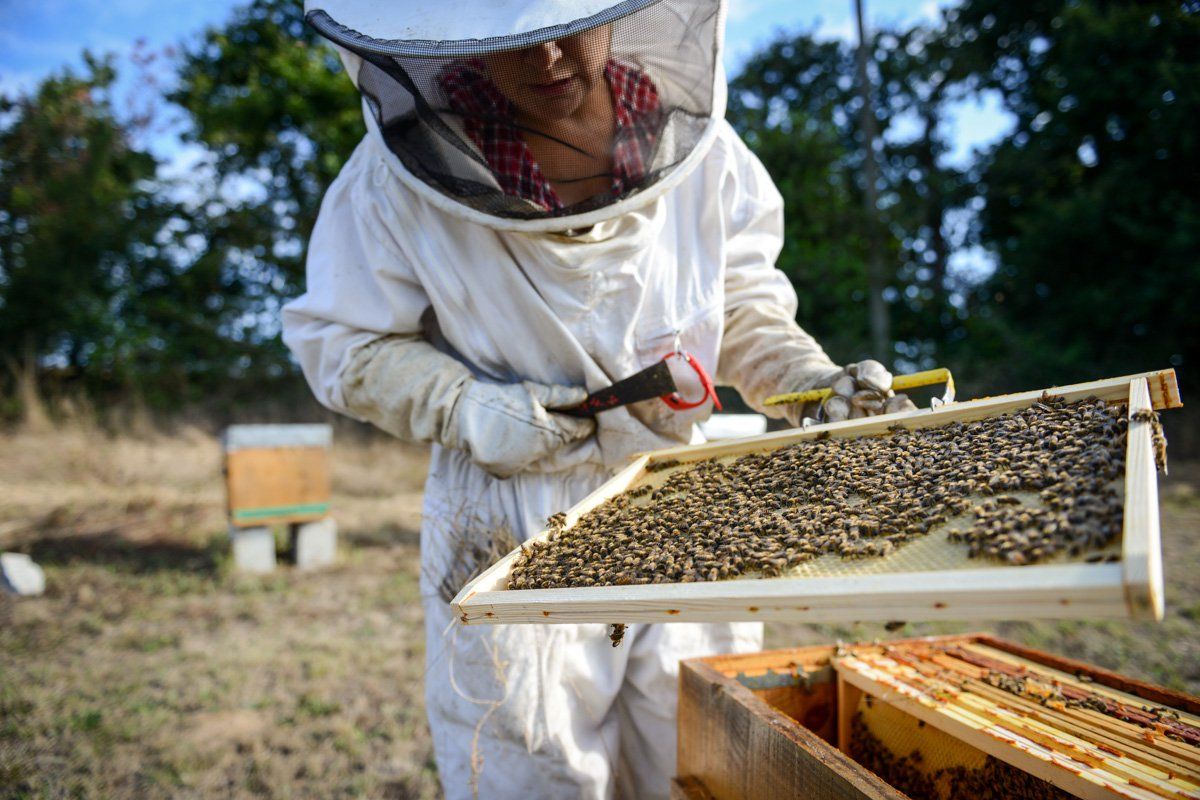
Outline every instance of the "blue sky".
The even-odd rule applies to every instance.
[[[0,0],[0,91],[28,90],[42,77],[65,64],[78,65],[83,48],[126,55],[140,38],[152,50],[194,39],[206,26],[220,24],[238,2],[234,0],[181,1],[169,0]],[[728,17],[726,66],[732,74],[747,55],[781,31],[812,30],[822,37],[854,39],[852,0],[731,0]],[[950,158],[963,161],[972,147],[986,144],[1006,129],[1008,121],[993,97],[981,103],[967,102],[954,109],[947,122],[956,148]],[[874,26],[936,18],[939,8],[952,4],[947,0],[866,0],[869,24]],[[154,148],[165,155],[177,152],[169,138],[160,137]]]

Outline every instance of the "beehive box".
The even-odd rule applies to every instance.
[[[1124,406],[1129,417],[1124,476],[1119,488],[1124,505],[1121,535],[1099,559],[1090,553],[1022,566],[999,566],[994,560],[967,557],[967,550],[936,531],[883,557],[853,560],[824,556],[780,577],[747,576],[733,580],[512,590],[508,586],[522,551],[559,533],[544,530],[465,586],[452,603],[463,624],[779,620],[810,622],[885,620],[1142,617],[1161,618],[1163,605],[1155,456],[1155,428],[1144,416],[1151,410],[1181,406],[1173,370],[1169,370],[958,403],[912,412],[830,424],[718,444],[673,448],[642,456],[563,516],[559,530],[569,532],[584,516],[614,497],[651,490],[675,473],[703,460],[729,460],[756,453],[772,453],[794,444],[825,438],[885,437],[899,426],[910,431],[996,418],[1036,406],[1047,393],[1071,403],[1093,398]]]
[[[680,675],[677,797],[722,800],[798,797],[808,800],[988,797],[1187,798],[1200,793],[1200,700],[980,633],[838,647],[831,645],[682,661]],[[906,683],[914,672],[955,674],[938,692],[914,692]]]
[[[230,524],[236,528],[305,522],[321,519],[329,515],[331,487],[330,460],[329,453],[333,431],[327,424],[308,425],[233,425],[223,435],[224,463],[223,468],[227,494],[227,508]]]

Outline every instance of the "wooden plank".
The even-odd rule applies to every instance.
[[[1200,698],[1139,680],[1088,663],[1035,649],[986,633],[972,635],[978,643],[1054,669],[1059,673],[1057,677],[1065,682],[1072,682],[1093,691],[1100,687],[1110,687],[1135,698],[1140,698],[1159,705],[1167,706],[1196,715],[1200,715]],[[1080,673],[1092,679],[1087,683],[1078,680]]]
[[[1042,665],[1038,668],[1063,684],[1096,694],[1122,704],[1140,708],[1147,699],[1183,712],[1182,721],[1200,728],[1200,719],[1194,712],[1200,705],[1200,698],[1184,694],[1122,676],[1097,667],[1023,647],[1010,642],[984,636],[978,642],[964,645],[965,649],[1004,661],[1013,666],[1022,667],[1023,650],[1035,654],[1028,659]],[[1002,642],[1004,647],[994,646],[1005,653],[995,653],[992,642]],[[1092,681],[1083,681],[1078,678],[1079,673],[1087,675]]]
[[[1001,727],[1101,772],[1105,779],[1112,779],[1119,788],[1124,783],[1131,783],[1156,795],[1164,797],[1177,797],[1177,792],[1185,792],[1200,788],[1185,780],[1174,778],[1170,768],[1161,769],[1156,765],[1148,765],[1128,756],[1117,756],[1072,731],[1003,708],[989,700],[972,694],[966,694],[961,699],[961,706],[978,715],[988,723]]]
[[[674,778],[671,783],[670,800],[714,800],[713,796],[701,782],[694,778]]]
[[[863,691],[847,681],[838,672],[837,687],[837,741],[838,749],[849,755],[851,747],[852,725],[854,717],[858,710],[859,703],[863,695]]]
[[[831,679],[808,688],[793,686],[770,689],[757,689],[750,687],[754,695],[771,707],[776,709],[832,745],[837,745],[837,705],[836,680]]]
[[[806,647],[779,649],[740,654],[710,656],[705,658],[705,663],[729,677],[735,677],[738,673],[751,674],[760,674],[769,669],[777,671],[800,667],[808,671],[828,665],[830,656],[836,651],[835,645],[818,645]]]
[[[521,552],[517,549],[462,589],[451,605],[463,624],[771,620],[807,622],[842,622],[893,619],[920,621],[944,619],[1109,618],[1129,616],[1131,607],[1125,591],[1129,579],[1119,564],[1058,564],[856,576],[852,578],[778,578],[671,584],[506,591],[508,574]],[[897,423],[915,429],[986,418],[1027,407],[1043,396],[1041,390],[952,404],[933,409],[835,423],[729,442],[667,449],[642,456],[567,514],[567,528],[583,514],[644,479],[646,466],[670,460],[689,461],[759,452],[822,436],[847,437],[882,434]],[[1130,382],[1140,379],[1166,408],[1179,403],[1173,370],[1168,370],[1048,389],[1070,401],[1095,397],[1115,402],[1128,403]],[[544,531],[529,542],[546,539],[551,532]]]
[[[1070,733],[1093,744],[1100,744],[1119,749],[1127,757],[1169,772],[1178,772],[1194,768],[1194,764],[1178,761],[1170,750],[1151,746],[1138,735],[1140,727],[1113,719],[1110,724],[1103,724],[1106,718],[1101,719],[1078,713],[1072,708],[1051,709],[1027,698],[996,688],[982,681],[968,679],[962,684],[972,692],[990,699],[998,705],[1016,708],[1036,721],[1048,724],[1071,723]]]
[[[985,669],[947,652],[929,657],[928,661],[903,662],[909,667],[940,680],[945,680],[947,670],[958,675],[952,682],[1004,705],[1021,708],[1024,712],[1040,719],[1044,717],[1048,720],[1068,718],[1075,719],[1080,731],[1093,733],[1106,738],[1115,737],[1122,748],[1143,753],[1149,758],[1168,760],[1176,754],[1175,743],[1165,738],[1155,743],[1155,747],[1147,747],[1143,735],[1146,728],[1093,712],[1082,713],[1086,709],[1073,709],[1062,704],[1052,704],[1049,708],[1020,695],[1005,691],[981,680],[988,673]],[[1041,682],[1058,687],[1067,686],[1055,677],[1056,671],[1030,661],[1021,666],[1019,674],[1028,675]],[[1200,764],[1200,750],[1180,745],[1192,758],[1187,760],[1189,765]],[[916,654],[915,650],[898,648],[889,643],[885,652],[891,658],[897,653]],[[1081,683],[1080,688],[1090,696],[1099,696],[1101,691]],[[1144,705],[1135,698],[1130,705],[1136,709]],[[857,648],[854,652],[861,658],[865,658]],[[1184,764],[1176,764],[1177,769],[1185,769]],[[979,650],[960,646],[964,650]]]
[[[766,434],[761,436],[703,445],[687,445],[664,449],[648,454],[653,461],[675,460],[696,460],[744,455],[828,435],[833,439],[884,434],[892,426],[898,423],[912,429],[979,420],[1027,407],[1047,392],[1072,402],[1093,396],[1111,402],[1127,403],[1129,383],[1137,379],[1146,379],[1153,388],[1154,408],[1161,410],[1181,407],[1174,369],[1169,369],[1039,390],[951,403],[932,409],[924,409],[812,426],[804,430],[795,429]]]
[[[711,697],[731,684],[739,686],[732,676],[768,671],[786,672],[801,664],[809,671],[820,669],[838,652],[852,657],[871,652],[889,658],[888,651],[902,657],[906,646],[962,647],[989,657],[1034,669],[1049,681],[1077,685],[1090,691],[1108,693],[1127,705],[1139,707],[1147,701],[1185,710],[1195,706],[1199,699],[1140,682],[1093,666],[1022,646],[990,635],[974,633],[945,636],[919,637],[884,642],[885,652],[879,643],[843,646],[821,645],[744,654],[714,656],[685,662],[681,670],[680,775],[699,768],[696,764],[715,762],[714,770],[756,769],[761,759],[738,742],[755,740],[743,727],[726,733],[693,730],[704,726],[719,727],[729,725],[727,717],[718,715],[703,704],[718,705]],[[1161,738],[1153,745],[1138,741],[1134,748],[1119,735],[1121,726],[1134,727],[1089,710],[1053,711],[1025,698],[1009,696],[997,689],[970,681],[977,693],[985,697],[990,689],[997,713],[1006,706],[1030,711],[1043,727],[1030,729],[1030,735],[1048,742],[1046,737],[1065,736],[1072,741],[1081,740],[1064,749],[1098,764],[1112,755],[1102,749],[1082,751],[1078,748],[1105,744],[1127,753],[1151,771],[1136,763],[1115,764],[1116,771],[1125,773],[1143,787],[1130,786],[1123,780],[1122,792],[1131,797],[1160,797],[1170,787],[1186,793],[1193,769],[1162,770],[1188,746]],[[992,744],[1014,749],[1009,741],[986,732],[987,727],[1004,728],[986,718],[991,712],[985,704],[973,711],[969,708],[955,710],[955,721],[991,739]],[[682,695],[685,669],[703,664],[709,671],[698,676],[710,682],[708,691],[695,687],[692,700],[685,701]],[[731,778],[730,794],[713,794],[717,798],[742,797],[810,796],[805,792],[787,794],[786,785],[774,794],[746,795],[744,785]],[[1064,771],[1081,766],[1084,762],[1074,762],[1029,739],[1028,745],[1063,763],[1063,769],[1048,762],[1038,769]],[[838,718],[848,722],[858,702],[843,689]],[[1082,797],[1113,797],[1113,792],[1093,782],[1081,788]],[[872,692],[883,701],[896,705],[896,697],[904,697],[897,689]],[[1073,722],[1059,731],[1044,727],[1054,721],[1055,713]],[[945,659],[932,658],[929,664],[931,675],[936,675],[938,668],[951,668]],[[726,751],[737,754],[726,759],[731,762],[721,767],[721,753]],[[813,769],[809,762],[796,758],[793,763],[804,769]],[[694,752],[695,742],[703,742],[710,752]],[[768,695],[762,691],[750,694],[758,702]],[[730,697],[745,704],[746,696],[735,692]],[[871,774],[851,761],[850,766],[864,775]],[[966,742],[986,752],[991,752],[974,740]],[[690,702],[693,707],[686,722],[683,713]],[[866,687],[849,683],[851,690],[862,692]],[[792,746],[802,748],[809,745],[792,739]],[[756,715],[749,724],[761,725],[760,717]],[[942,726],[926,718],[927,723],[945,731]],[[1076,675],[1085,675],[1093,680],[1085,683]],[[1076,713],[1087,715],[1092,719],[1076,719]],[[926,712],[937,713],[935,703]],[[768,791],[769,787],[758,786],[755,790]],[[1162,745],[1176,745],[1180,752]],[[1035,773],[1037,777],[1048,780],[1047,775]],[[908,668],[915,670],[917,665],[914,661]],[[1087,779],[1077,775],[1078,780],[1087,783]],[[719,684],[716,675],[726,682]]]
[[[803,797],[807,800],[902,800],[905,796],[776,709],[771,708],[749,690],[707,665],[702,658],[680,662],[678,775],[700,781],[716,800],[763,800],[767,798]]]
[[[960,661],[951,653],[939,658],[937,649],[893,645],[851,647],[834,664],[839,676],[895,707],[1030,773],[1083,796],[1191,796],[1200,790],[1194,769],[1175,760],[1176,750],[1161,745],[1174,743],[1160,736],[1150,748],[1145,746],[1140,728],[1098,715],[1093,719],[1079,720],[1076,714],[1052,710],[1023,697],[1008,694],[971,678],[982,670],[976,665]],[[1052,671],[1027,661],[1019,671],[1050,686],[1058,683]],[[986,646],[958,643],[952,650],[986,653]],[[1076,782],[1072,775],[1111,794],[1105,795]],[[994,740],[990,746],[978,744],[971,732]],[[1065,770],[1069,775],[1054,778],[1054,769]],[[1143,705],[1134,699],[1132,708]]]
[[[1133,618],[1162,620],[1164,612],[1163,582],[1157,485],[1157,470],[1154,454],[1152,422],[1134,420],[1133,415],[1152,410],[1148,383],[1144,378],[1130,383],[1124,506],[1124,531],[1122,561],[1124,568],[1125,592]]]
[[[1121,587],[1121,565],[1078,563],[915,573],[900,573],[831,578],[742,579],[722,582],[511,591],[479,591],[470,583],[453,602],[461,623],[539,623],[707,621],[747,621],[846,622],[882,618],[913,621],[971,619],[1078,618],[1120,618],[1129,614]],[[506,573],[492,578],[504,581]]]
[[[1111,800],[1115,795],[1153,800],[1157,794],[1127,786],[1122,787],[1121,795],[1114,794],[1114,787],[1084,771],[1083,764],[1028,741],[1015,747],[1011,736],[990,722],[962,709],[932,703],[928,706],[902,693],[895,687],[850,667],[847,660],[835,660],[835,668],[849,683],[912,716],[980,750],[1025,772],[1086,800]]]
[[[332,426],[328,424],[237,424],[226,427],[221,437],[223,450],[227,453],[247,449],[296,448],[329,448],[332,443]]]
[[[1100,732],[1106,741],[1110,729],[1115,729],[1122,758],[1095,741],[1096,729],[1089,724],[1068,721],[1067,714],[1021,696],[1006,692],[978,679],[987,671],[949,655],[939,655],[935,652],[889,645],[885,647],[853,648],[854,659],[932,697],[952,708],[973,713],[1060,754],[1066,755],[1128,781],[1133,779],[1153,791],[1173,793],[1175,789],[1198,790],[1200,785],[1176,776],[1181,772],[1187,773],[1191,768],[1173,762],[1164,748],[1144,749],[1139,726],[1119,723]],[[1054,680],[1031,663],[1029,676],[1050,685]]]
[[[302,448],[239,449],[227,454],[225,460],[228,510],[232,524],[243,526],[263,525],[286,521],[306,521],[327,516],[330,497],[330,475],[328,451],[322,447]]]

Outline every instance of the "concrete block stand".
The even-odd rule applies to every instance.
[[[272,530],[267,527],[250,527],[240,528],[231,526],[230,531],[234,562],[237,569],[244,572],[261,573],[268,573],[274,570],[276,561],[275,554],[275,539]]]
[[[5,552],[0,555],[0,588],[13,594],[28,596],[35,596],[43,594],[45,590],[45,576],[43,570],[26,554]]]
[[[295,523],[290,526],[291,546],[296,568],[304,570],[315,569],[330,565],[336,561],[337,541],[337,524],[331,517],[304,523]]]

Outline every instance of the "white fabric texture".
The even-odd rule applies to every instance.
[[[510,528],[519,540],[541,529],[546,511],[565,509],[579,501],[609,476],[604,469],[586,467],[550,475],[523,472],[506,481],[491,479],[459,451],[435,446],[426,493],[421,539],[426,641],[425,698],[441,781],[448,800],[471,798],[613,798],[665,800],[675,767],[677,660],[716,652],[751,652],[761,648],[761,624],[711,625],[678,624],[630,625],[620,646],[612,648],[605,625],[560,625],[460,626],[453,620],[449,606],[438,592],[442,577],[470,547],[468,542],[484,540],[498,529]]]
[[[358,33],[385,42],[474,42],[481,44],[490,40],[508,38],[568,25],[578,20],[591,18],[621,5],[610,0],[572,0],[568,3],[561,0],[491,0],[467,4],[433,3],[421,0],[304,0],[305,14],[323,10],[340,24]]]
[[[570,444],[576,446],[594,432],[595,420],[552,413],[556,409],[567,409],[581,404],[588,394],[582,387],[550,386],[529,382],[501,384],[479,381],[458,359],[442,353],[419,336],[389,336],[358,350],[347,366],[342,382],[348,405],[360,417],[406,441],[435,442],[466,452],[474,462],[497,477],[508,477],[542,459],[560,457]]]
[[[362,419],[364,409],[347,399],[346,370],[358,351],[387,336],[421,336],[460,360],[479,381],[601,388],[654,363],[680,343],[712,374],[754,396],[797,388],[770,349],[721,341],[728,322],[735,329],[754,315],[771,320],[775,346],[806,366],[803,381],[837,370],[792,320],[797,302],[790,284],[773,266],[782,237],[782,201],[761,165],[723,121],[713,148],[678,188],[636,212],[598,224],[583,236],[529,235],[466,224],[434,206],[395,178],[386,148],[372,136],[363,141],[327,194],[309,248],[308,291],[284,310],[284,334],[320,402]],[[520,541],[541,529],[548,515],[567,509],[601,484],[634,453],[689,441],[696,421],[710,414],[709,404],[682,414],[655,400],[601,413],[593,436],[502,481],[472,461],[465,451],[434,444],[422,528],[422,580],[427,626],[427,706],[441,777],[448,797],[581,797],[665,797],[674,762],[676,660],[706,652],[740,652],[760,647],[760,624],[633,626],[623,646],[613,649],[602,626],[453,626],[439,587],[470,544],[505,531]],[[454,383],[414,375],[410,399]],[[435,439],[437,415],[420,438]]]
[[[872,359],[848,364],[829,384],[833,392],[820,409],[822,420],[833,422],[917,409],[905,394],[895,394],[892,389],[893,375],[879,362]],[[800,409],[791,405],[788,412],[793,424],[799,424]]]

